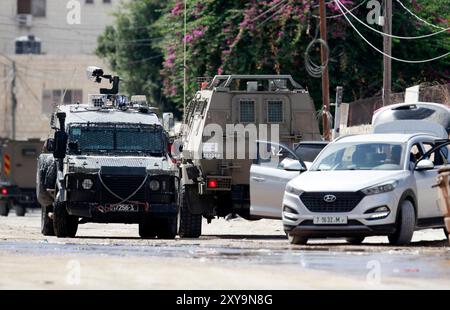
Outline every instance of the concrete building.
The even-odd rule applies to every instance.
[[[97,93],[99,86],[87,80],[84,69],[91,64],[108,69],[106,64],[94,55],[98,37],[114,19],[113,12],[119,10],[121,4],[130,0],[0,0],[0,138],[24,140],[36,138],[45,139],[49,132],[50,114],[56,104],[87,100],[88,94]]]

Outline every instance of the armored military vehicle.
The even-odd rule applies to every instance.
[[[98,83],[103,79],[109,80],[114,86],[110,89],[100,89],[100,95],[90,95],[88,104],[74,104],[57,106],[51,127],[55,130],[54,139],[49,139],[46,144],[47,153],[40,155],[37,175],[38,187],[37,192],[39,201],[42,205],[42,234],[60,237],[74,237],[77,231],[78,224],[90,222],[139,224],[139,235],[144,238],[173,238],[177,235],[178,191],[178,170],[168,156],[167,136],[157,116],[142,99],[129,101],[126,97],[118,94],[119,78],[106,75],[98,68],[91,68],[87,71]]]
[[[249,150],[259,137],[264,141],[272,130],[268,128],[278,128],[273,139],[290,147],[303,140],[321,140],[314,104],[308,92],[297,83],[288,75],[221,75],[213,78],[211,82],[202,84],[202,88],[186,108],[185,121],[181,131],[180,148],[180,171],[181,175],[180,196],[180,222],[179,233],[181,237],[197,237],[201,235],[202,216],[210,221],[217,216],[222,217],[231,214],[237,214],[247,219],[251,219],[249,211],[250,200],[249,193],[249,178],[250,168],[254,158]],[[250,133],[256,128],[257,137]],[[263,133],[266,127],[259,125],[267,125],[267,133]],[[237,142],[242,144],[233,147]]]
[[[38,139],[31,139],[26,141],[20,141],[8,140],[0,141],[0,216],[7,216],[10,210],[14,210],[17,216],[24,216],[28,208],[38,208],[39,205],[36,199],[36,187],[34,174],[36,170],[36,166],[37,158],[42,151],[43,142]]]

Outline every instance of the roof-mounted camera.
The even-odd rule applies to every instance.
[[[120,80],[119,76],[105,75],[103,69],[100,68],[95,66],[89,66],[86,71],[86,72],[88,79],[97,83],[101,83],[103,79],[107,79],[112,86],[110,89],[104,88],[100,88],[100,94],[111,95],[117,95],[119,92],[119,88]]]

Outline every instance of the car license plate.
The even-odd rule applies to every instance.
[[[347,216],[315,216],[313,220],[313,223],[316,225],[344,225],[348,223],[348,219]]]
[[[139,207],[138,205],[130,204],[118,204],[116,205],[110,205],[100,206],[98,207],[99,211],[103,213],[112,212],[139,212]]]

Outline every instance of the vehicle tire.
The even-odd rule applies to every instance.
[[[398,246],[404,245],[408,245],[411,241],[414,233],[416,222],[416,217],[415,210],[413,204],[408,200],[406,200],[401,203],[396,225],[397,225],[397,231],[393,234],[388,237],[390,244]]]
[[[159,239],[175,239],[175,238],[177,234],[177,226],[178,222],[176,214],[175,216],[171,216],[157,219],[157,235]]]
[[[26,208],[21,205],[14,205],[14,209],[15,209],[16,216],[20,217],[24,217],[26,213]]]
[[[288,237],[290,244],[297,245],[306,245],[308,241],[308,237],[303,236],[293,235],[288,234]]]
[[[53,224],[53,220],[49,218],[48,214],[53,210],[52,206],[48,206],[46,207],[42,207],[41,210],[41,233],[45,236],[54,236],[55,234]]]
[[[5,202],[0,202],[0,216],[4,216],[4,217],[8,216],[9,212],[9,207],[7,203]]]
[[[198,215],[190,213],[189,203],[186,192],[187,190],[186,186],[183,186],[179,194],[180,198],[178,219],[179,223],[179,231],[178,233],[181,238],[198,238],[201,236],[202,224],[202,214]]]
[[[53,218],[53,223],[54,231],[55,235],[59,238],[67,238],[67,237],[71,238],[75,237],[77,231],[78,225],[78,218],[68,214],[65,203],[55,203],[54,207]]]
[[[156,237],[157,235],[157,229],[156,224],[153,218],[149,216],[147,216],[145,220],[143,222],[139,223],[139,236],[142,238],[147,239],[151,239]]]
[[[358,245],[362,244],[365,239],[365,237],[363,236],[356,236],[354,237],[347,237],[346,239],[347,243],[348,243],[352,245]]]

